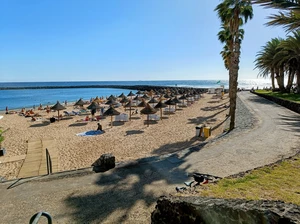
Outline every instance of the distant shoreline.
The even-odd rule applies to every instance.
[[[77,88],[109,88],[122,89],[137,90],[141,90],[145,91],[145,90],[149,91],[152,89],[157,89],[155,90],[169,88],[174,89],[172,88],[181,89],[194,89],[207,90],[208,88],[187,87],[168,86],[164,86],[144,85],[134,85],[130,86],[120,85],[74,85],[72,86],[33,86],[13,87],[0,87],[0,90],[13,90],[32,89],[58,89]]]

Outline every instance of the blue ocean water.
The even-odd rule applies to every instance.
[[[44,105],[52,105],[57,101],[63,102],[66,100],[69,102],[74,102],[81,98],[88,100],[93,97],[99,96],[100,97],[105,97],[111,95],[119,95],[123,92],[126,96],[130,91],[125,89],[99,88],[67,88],[65,89],[61,88],[59,89],[31,89],[9,90],[0,90],[0,111],[4,111],[7,105],[9,109],[26,108],[31,108],[40,104]],[[0,83],[0,87],[33,87],[56,86],[80,86],[103,85],[120,85],[125,86],[140,85],[163,86],[193,87],[200,88],[210,88],[219,87],[221,84],[228,88],[228,80],[171,80],[169,81],[107,81],[95,82],[97,81],[89,82],[22,82]],[[255,79],[250,80],[239,80],[239,88],[251,89],[253,87],[270,87],[271,85],[269,80]]]

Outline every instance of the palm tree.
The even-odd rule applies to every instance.
[[[250,0],[225,0],[217,6],[215,10],[218,14],[223,26],[229,27],[230,34],[232,39],[232,49],[230,49],[230,58],[229,69],[230,85],[229,83],[230,91],[230,130],[234,129],[235,123],[236,98],[237,96],[237,85],[239,65],[240,51],[241,40],[240,37],[240,27],[250,19],[252,19],[253,15],[253,11],[252,6]]]
[[[267,42],[265,46],[262,47],[261,51],[258,52],[256,56],[255,63],[255,68],[253,69],[258,69],[259,71],[258,76],[260,76],[266,78],[270,75],[272,84],[272,88],[274,91],[275,87],[275,66],[273,63],[274,55],[277,53],[276,49],[281,41],[279,38],[273,38],[272,40]]]
[[[267,8],[273,8],[281,10],[283,10],[277,14],[274,14],[268,17],[271,20],[266,24],[269,26],[283,26],[287,32],[293,31],[299,29],[300,27],[300,1],[298,0],[252,0],[252,3],[257,4],[259,4]]]

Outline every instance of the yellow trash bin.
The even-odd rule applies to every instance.
[[[204,127],[203,130],[205,139],[206,138],[208,138],[211,134],[211,128],[209,127]]]

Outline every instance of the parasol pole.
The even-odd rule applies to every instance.
[[[111,129],[112,127],[112,115],[111,117]]]
[[[147,116],[147,125],[149,128],[149,113]]]
[[[131,122],[131,105],[130,108],[130,112],[129,119]]]
[[[58,111],[58,122],[59,120],[59,109]]]
[[[162,121],[162,108],[160,108],[160,112],[161,116],[160,118]]]

